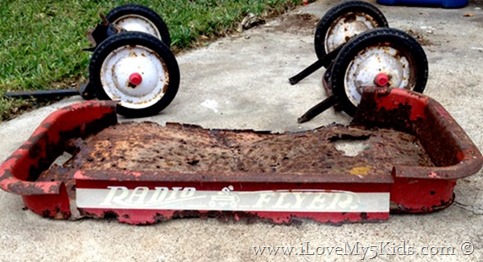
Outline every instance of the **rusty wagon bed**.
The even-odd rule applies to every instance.
[[[307,218],[322,222],[386,220],[391,212],[421,213],[441,209],[451,204],[454,198],[453,189],[457,179],[476,173],[482,166],[481,154],[464,132],[438,103],[425,96],[399,89],[366,92],[351,126],[333,125],[303,132],[277,134],[244,130],[228,130],[204,129],[198,126],[175,124],[160,126],[154,123],[117,123],[114,104],[105,102],[89,102],[71,106],[55,112],[43,122],[28,141],[0,166],[0,185],[4,190],[22,195],[26,206],[42,216],[62,219],[86,217],[115,217],[122,222],[136,224],[163,221],[174,217],[197,216],[212,216],[237,219],[264,219],[277,223],[286,223],[298,218]],[[348,142],[358,144],[360,148],[355,152],[344,152],[340,145]],[[67,160],[60,163],[54,160],[64,153]]]

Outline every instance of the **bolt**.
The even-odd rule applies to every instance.
[[[134,86],[137,86],[141,84],[142,82],[142,75],[138,73],[132,73],[129,77],[129,83]]]
[[[385,73],[380,73],[378,74],[377,74],[374,80],[375,85],[378,87],[383,87],[387,86],[389,82],[389,78],[387,74]]]

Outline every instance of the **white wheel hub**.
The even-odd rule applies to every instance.
[[[350,63],[346,71],[344,82],[345,92],[351,103],[357,106],[360,102],[363,88],[370,86],[402,88],[410,89],[410,66],[407,58],[401,55],[399,51],[389,46],[376,46],[367,48],[359,53],[355,57]]]
[[[152,50],[146,47],[140,46],[123,46],[110,53],[103,62],[101,69],[101,79],[102,87],[107,95],[114,101],[120,101],[120,105],[127,108],[136,109],[146,108],[153,105],[163,97],[169,81],[167,73],[166,66],[161,58]]]
[[[334,50],[341,45],[347,42],[352,37],[375,27],[374,25],[377,24],[372,17],[363,14],[353,13],[352,12],[338,18],[328,30],[324,40],[324,44],[326,52],[328,53]]]
[[[154,36],[162,40],[161,37],[159,30],[157,28],[152,22],[145,18],[141,16],[133,14],[129,14],[121,17],[117,19],[117,20],[112,23],[119,27],[120,27],[127,31],[134,31],[143,32]]]

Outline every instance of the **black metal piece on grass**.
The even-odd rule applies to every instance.
[[[59,90],[45,90],[29,91],[9,92],[5,93],[5,97],[16,98],[26,99],[33,98],[49,100],[62,97],[67,97],[79,95],[79,90],[77,89],[61,89]]]

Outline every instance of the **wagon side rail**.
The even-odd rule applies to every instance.
[[[25,196],[34,195],[59,195],[63,186],[61,181],[43,182],[35,182],[42,172],[50,167],[57,157],[63,153],[65,143],[70,139],[80,137],[85,137],[91,134],[96,133],[108,126],[113,125],[117,123],[117,116],[115,112],[115,102],[89,101],[68,106],[55,111],[44,120],[34,132],[28,140],[21,146],[6,160],[0,166],[0,188],[5,191]]]

